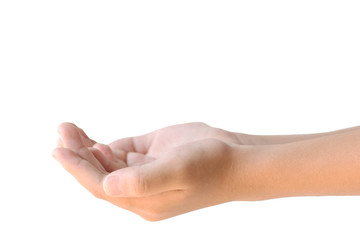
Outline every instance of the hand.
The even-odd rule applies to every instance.
[[[202,123],[191,123],[167,127],[142,136],[121,139],[107,145],[97,143],[89,138],[81,129],[70,123],[62,123],[58,130],[61,137],[59,144],[60,148],[54,150],[53,155],[84,187],[97,197],[129,210],[148,220],[160,220],[197,209],[233,200],[234,184],[235,172],[232,145],[239,143],[237,137],[230,133],[223,130],[214,128]]]

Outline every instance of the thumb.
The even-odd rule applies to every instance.
[[[178,189],[179,184],[177,179],[179,174],[174,171],[174,167],[168,166],[172,164],[164,164],[164,162],[158,161],[155,160],[146,164],[128,167],[120,169],[111,173],[104,179],[103,186],[105,193],[110,196],[117,197],[142,197],[156,194],[167,191]]]

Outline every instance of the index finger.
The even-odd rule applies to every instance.
[[[60,124],[58,128],[58,132],[62,138],[64,143],[64,146],[68,148],[72,149],[75,151],[79,150],[85,147],[86,147],[81,137],[77,127],[73,124],[71,123],[65,122],[61,124]]]
[[[56,148],[52,154],[70,174],[74,176],[77,181],[90,192],[96,197],[101,198],[104,194],[102,183],[106,175],[96,168],[89,162],[81,157],[73,151],[67,148]]]
[[[105,173],[106,172],[104,168],[98,161],[90,151],[85,144],[79,132],[77,127],[74,124],[65,122],[65,123],[60,124],[58,128],[58,131],[61,136],[63,142],[63,146],[70,149],[78,154],[82,158],[87,160],[93,164],[97,168]]]
[[[151,144],[152,138],[151,132],[150,134],[148,134],[132,137],[127,137],[125,138],[119,139],[109,144],[109,146],[113,149],[120,149],[126,152],[135,152],[145,154],[147,153]]]

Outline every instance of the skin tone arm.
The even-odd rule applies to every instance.
[[[246,197],[251,195],[250,200],[258,200],[285,197],[298,196],[323,196],[360,195],[360,128],[353,128],[348,131],[340,131],[336,134],[330,135],[325,134],[324,136],[285,144],[256,146],[249,151],[248,160],[235,162],[240,163],[237,171],[241,171],[246,172],[247,180],[243,182],[250,182],[251,179],[257,179],[246,187],[247,190]],[[242,192],[236,199],[242,199]],[[238,147],[238,151],[241,152],[241,147]],[[244,190],[243,186],[238,187]]]
[[[334,135],[340,133],[344,133],[360,129],[360,126],[355,126],[357,127],[353,127],[339,130],[335,131],[321,133],[309,134],[284,135],[253,135],[241,133],[237,133],[233,132],[232,134],[233,134],[238,138],[241,143],[241,144],[248,145],[257,145],[278,144],[286,143],[304,140],[326,136]]]
[[[205,207],[235,200],[262,200],[274,198],[296,196],[341,195],[360,195],[360,181],[358,177],[360,173],[360,128],[353,128],[329,133],[309,135],[281,136],[258,136],[233,133],[201,123],[193,123],[171,126],[140,136],[121,139],[107,145],[97,143],[86,136],[83,130],[70,123],[63,123],[59,127],[60,138],[58,142],[59,148],[54,150],[53,155],[62,165],[71,174],[87,189],[94,195],[118,206],[131,211],[150,221],[160,220]]]

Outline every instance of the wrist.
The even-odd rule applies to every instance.
[[[233,145],[232,148],[233,174],[233,187],[232,196],[234,201],[252,201],[263,200],[282,197],[286,195],[281,186],[280,176],[278,175],[279,169],[273,164],[277,157],[274,153],[272,145]]]
[[[261,145],[270,144],[271,142],[266,137],[259,135],[254,135],[242,133],[232,132],[232,133],[236,138],[237,139],[239,144],[244,145]]]

